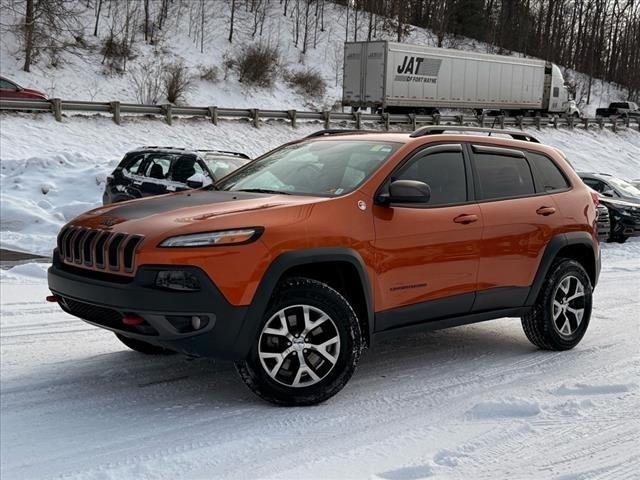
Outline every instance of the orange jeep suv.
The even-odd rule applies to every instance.
[[[61,230],[48,277],[52,300],[65,311],[99,327],[113,331],[126,346],[146,354],[181,353],[234,360],[244,382],[261,398],[280,404],[302,405],[319,403],[340,391],[353,374],[363,349],[385,335],[450,327],[504,317],[520,317],[527,338],[540,349],[567,350],[578,344],[588,327],[592,305],[592,293],[600,271],[595,199],[559,150],[541,144],[527,133],[475,128],[428,126],[409,134],[325,130],[275,149],[204,189],[124,202],[92,210],[73,220]]]

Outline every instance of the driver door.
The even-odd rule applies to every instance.
[[[459,315],[469,312],[474,302],[480,255],[480,246],[483,223],[480,209],[473,199],[469,162],[459,144],[430,146],[413,155],[391,175],[383,189],[393,180],[417,180],[427,183],[431,190],[431,198],[426,204],[406,204],[392,203],[388,206],[375,205],[373,209],[375,236],[376,263],[378,272],[378,288],[376,294],[376,311],[383,310],[376,315],[376,330],[382,330],[450,315]]]

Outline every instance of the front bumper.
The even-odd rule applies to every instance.
[[[61,309],[93,325],[113,331],[123,335],[190,355],[204,356],[228,359],[241,359],[245,357],[253,341],[253,331],[247,332],[246,316],[248,307],[231,305],[204,272],[192,266],[154,265],[140,266],[134,278],[119,278],[63,265],[55,253],[52,266],[48,269],[48,281],[51,292],[58,296]],[[161,289],[154,286],[158,270],[187,270],[197,277],[201,286],[199,291],[189,292]],[[176,320],[189,320],[193,315],[208,319],[206,325],[199,330],[183,332],[176,326]],[[145,320],[142,325],[126,325],[122,320],[125,314],[135,314]]]

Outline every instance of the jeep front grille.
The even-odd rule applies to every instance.
[[[135,253],[143,238],[142,236],[80,227],[67,226],[58,235],[57,244],[60,257],[65,263],[80,267],[123,273],[132,273],[135,265]]]

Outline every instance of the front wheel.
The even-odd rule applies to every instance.
[[[328,399],[340,391],[354,373],[363,345],[358,319],[349,302],[338,292],[324,283],[306,278],[292,278],[285,281],[274,296],[265,314],[257,337],[247,359],[236,363],[236,367],[245,384],[256,394],[268,402],[284,405],[313,405]]]
[[[592,286],[589,277],[581,264],[573,260],[560,258],[554,262],[549,271],[548,276],[533,307],[529,313],[522,317],[522,323],[525,334],[530,341],[539,348],[547,350],[567,350],[576,346],[585,334],[589,323],[592,306]]]

